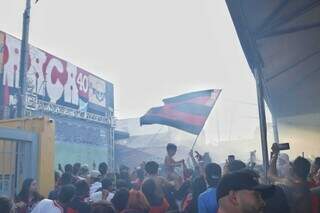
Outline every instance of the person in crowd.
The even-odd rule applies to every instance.
[[[136,168],[134,172],[133,171],[132,176],[131,180],[132,178],[131,185],[132,185],[134,189],[138,190],[140,189],[144,179],[144,171],[141,167],[137,167],[139,168]]]
[[[59,192],[58,199],[56,200],[43,199],[33,210],[32,213],[74,213],[74,211],[68,207],[70,202],[74,196],[75,192],[75,188],[72,184],[68,184],[61,187],[61,189]]]
[[[178,209],[178,205],[176,203],[174,195],[176,192],[175,187],[174,189],[174,184],[171,184],[168,180],[163,177],[158,175],[159,171],[159,164],[154,161],[150,161],[145,164],[145,170],[147,174],[147,179],[146,177],[145,181],[149,179],[149,178],[154,180],[156,184],[156,190],[155,192],[159,197],[164,198],[168,201],[169,205],[169,210],[173,211]]]
[[[60,190],[62,186],[67,185],[72,183],[72,175],[69,173],[64,173],[59,180],[57,184],[58,184],[55,188],[54,190],[49,192],[48,199],[54,200],[58,199],[59,190]]]
[[[111,180],[107,178],[106,178],[101,181],[102,187],[101,189],[100,189],[96,192],[92,194],[91,193],[90,200],[93,202],[98,202],[104,200],[110,202],[111,200],[114,196],[113,189],[113,185]]]
[[[111,201],[111,202],[116,210],[117,213],[119,213],[123,211],[123,210],[127,208],[128,204],[129,196],[129,191],[127,189],[123,188],[117,191]]]
[[[102,179],[107,178],[108,166],[105,162],[103,162],[99,164],[98,169],[101,174],[100,178]]]
[[[284,153],[279,153],[279,155],[277,161],[277,172],[278,176],[283,178],[288,176],[290,171],[290,160],[288,154]]]
[[[221,177],[222,172],[221,168],[218,164],[214,163],[208,163],[205,169],[205,177],[207,185],[209,186],[207,190],[199,195],[198,202],[198,213],[216,213],[218,208],[218,206],[216,196],[216,188]]]
[[[117,179],[116,182],[116,189],[123,189],[130,190],[130,186],[127,181],[126,181],[122,179]]]
[[[90,205],[88,204],[89,192],[90,189],[88,184],[87,182],[83,180],[79,180],[79,181],[75,183],[75,188],[76,188],[74,197],[70,203],[69,207],[79,213],[86,213],[90,212]]]
[[[66,164],[64,168],[64,173],[68,173],[71,174],[72,178],[72,182],[73,184],[77,182],[78,180],[78,178],[77,177],[73,175],[73,166],[70,164]]]
[[[90,185],[91,183],[90,190],[90,195],[91,195],[96,192],[98,192],[96,191],[102,187],[100,180],[101,173],[100,172],[96,170],[92,170],[90,173]]]
[[[81,163],[78,162],[74,164],[73,167],[73,172],[72,170],[73,176],[78,180],[76,181],[81,180],[85,180],[85,178],[82,178],[80,175]]]
[[[171,143],[169,143],[166,148],[167,150],[167,155],[165,158],[164,164],[165,168],[166,176],[169,181],[174,181],[175,183],[176,188],[178,188],[181,186],[182,182],[182,178],[176,173],[175,168],[177,167],[181,167],[182,164],[184,164],[184,160],[183,159],[179,161],[175,161],[174,158],[173,158],[177,151],[177,147],[175,144]]]
[[[311,166],[309,178],[310,183],[311,187],[315,187],[320,186],[320,181],[319,177],[320,171],[320,157],[317,157],[313,162],[312,166]]]
[[[272,150],[270,167],[268,173],[269,178],[276,184],[278,184],[283,190],[285,194],[290,208],[290,212],[295,213],[308,213],[312,211],[311,192],[307,180],[310,170],[311,165],[308,160],[300,156],[295,159],[291,166],[289,175],[283,178],[279,177],[277,173],[277,164],[276,164],[279,154],[279,150],[277,145],[273,143]]]
[[[160,195],[156,193],[156,183],[154,179],[153,179],[150,178],[143,182],[141,189],[142,188],[143,193],[147,199],[151,207],[149,211],[149,213],[164,213],[169,209],[169,205],[167,201],[164,197],[158,196]]]
[[[127,208],[122,211],[122,213],[148,213],[150,209],[150,206],[146,198],[142,192],[137,190],[131,189],[129,192],[129,196],[128,201]]]
[[[221,179],[218,185],[216,194],[219,205],[218,213],[263,213],[265,205],[263,198],[267,198],[273,196],[274,192],[274,186],[260,185],[256,176],[251,172],[243,171],[239,171],[224,175]]]
[[[15,208],[12,201],[9,198],[5,197],[0,197],[0,212],[3,213],[13,213],[15,212]]]
[[[113,208],[112,204],[106,201],[98,201],[100,202],[93,203],[91,206],[91,212],[89,213],[116,213],[115,209]]]
[[[132,187],[130,175],[130,170],[127,166],[121,165],[119,171],[120,171],[119,176],[120,179],[124,180],[129,187],[130,190]]]
[[[89,172],[89,166],[87,164],[83,164],[85,165],[82,165],[80,169],[79,176],[80,177],[84,179],[87,179],[90,173]]]
[[[23,181],[22,188],[19,194],[16,196],[15,203],[17,209],[17,213],[30,213],[34,208],[43,198],[39,193],[38,190],[38,188],[36,180],[29,178]]]
[[[198,211],[198,199],[200,194],[204,192],[207,188],[205,180],[206,179],[202,176],[196,178],[195,179],[192,183],[191,193],[187,194],[187,195],[183,201],[182,204],[182,212],[185,213],[197,213]]]
[[[227,161],[224,167],[223,172],[224,175],[230,173],[238,171],[246,168],[246,164],[243,161],[239,160],[233,160],[231,161]]]

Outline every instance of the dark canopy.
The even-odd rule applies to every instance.
[[[264,95],[270,109],[273,114],[278,117],[290,117],[290,116],[320,112],[320,4],[320,0],[226,0],[234,24],[243,49],[251,69],[260,68],[264,87]]]

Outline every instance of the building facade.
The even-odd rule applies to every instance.
[[[49,116],[55,124],[55,164],[61,163],[62,164],[79,162],[88,164],[90,167],[103,161],[108,163],[112,167],[114,163],[114,127],[113,123],[114,107],[114,99],[113,84],[98,77],[68,62],[30,45],[29,50],[29,60],[27,68],[26,81],[26,91],[25,97],[26,103],[24,109],[26,116],[34,117],[43,116]],[[0,32],[0,119],[6,119],[15,118],[21,109],[19,104],[21,87],[19,71],[20,53],[21,41],[18,39],[4,32]]]

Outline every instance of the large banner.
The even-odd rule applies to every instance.
[[[30,46],[29,53],[29,61],[27,69],[27,94],[26,98],[27,102],[27,109],[33,111],[41,111],[61,114],[101,122],[108,122],[104,118],[108,116],[108,111],[113,111],[113,85],[68,62],[32,46]],[[10,35],[0,32],[0,78],[1,82],[0,87],[0,104],[3,112],[10,115],[9,117],[13,117],[17,110],[18,92],[20,88],[19,79],[19,73],[20,49],[21,41]]]

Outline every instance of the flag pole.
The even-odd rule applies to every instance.
[[[220,90],[217,97],[216,98],[212,107],[210,110],[210,111],[205,121],[205,122],[202,127],[200,132],[198,133],[197,137],[196,137],[191,149],[193,152],[194,146],[195,146],[202,131],[212,111],[215,105],[215,103],[218,99],[218,98],[220,95],[222,90],[220,88]]]

